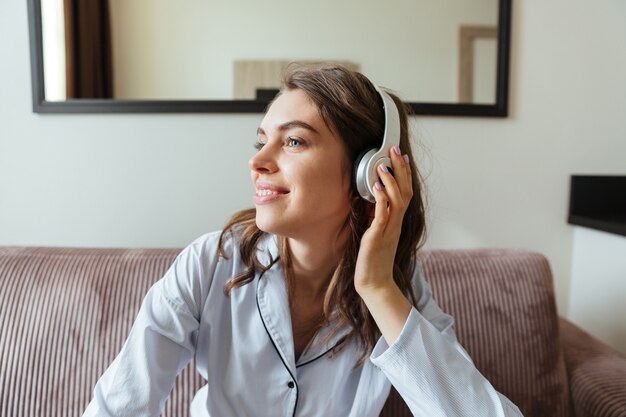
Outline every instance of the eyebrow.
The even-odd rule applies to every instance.
[[[278,131],[283,131],[295,128],[303,128],[311,131],[314,133],[319,134],[319,132],[313,127],[307,123],[303,121],[297,120],[286,122],[278,126]],[[260,126],[257,130],[257,135],[265,135],[265,132]]]

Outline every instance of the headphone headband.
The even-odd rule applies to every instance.
[[[381,164],[384,164],[391,169],[391,162],[389,156],[390,149],[395,146],[399,146],[400,138],[400,121],[398,109],[394,101],[388,93],[378,86],[374,85],[376,90],[382,98],[384,113],[384,130],[381,147],[378,149],[370,149],[356,161],[355,180],[357,190],[362,197],[371,202],[375,202],[373,192],[374,184],[379,179],[375,169]]]
[[[383,102],[385,127],[382,144],[379,153],[383,153],[385,157],[388,156],[388,151],[395,145],[399,145],[400,132],[399,113],[396,105],[390,95],[378,86],[375,85],[376,90],[380,95]]]

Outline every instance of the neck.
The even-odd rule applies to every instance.
[[[325,295],[325,291],[344,251],[348,235],[347,229],[334,236],[328,237],[316,236],[309,239],[301,239],[289,238],[288,240],[294,276],[294,290],[296,296],[303,296],[307,299],[321,301]]]

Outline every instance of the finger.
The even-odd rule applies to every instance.
[[[385,164],[380,164],[377,168],[379,177],[391,203],[392,208],[397,206],[402,203],[402,197],[400,189],[397,181],[395,177],[395,169],[393,176]]]
[[[388,204],[387,212],[386,229],[390,227],[394,229],[399,230],[401,227],[404,215],[408,206],[408,199],[404,199],[393,176],[381,166],[379,166],[379,170],[381,181],[384,181],[384,192],[387,196]]]
[[[388,221],[389,215],[389,200],[386,191],[380,182],[376,182],[373,190],[374,192],[375,201],[374,218],[371,223],[371,228],[376,229],[380,229],[377,231],[384,231]]]
[[[411,170],[408,155],[402,155],[398,146],[394,146],[390,152],[390,156],[392,163],[392,167],[394,171],[394,176],[398,184],[398,186],[403,197],[408,201],[413,194]]]

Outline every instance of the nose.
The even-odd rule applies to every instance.
[[[278,169],[275,152],[270,144],[266,144],[254,155],[250,158],[248,163],[251,170],[258,173],[272,173],[277,171]]]

